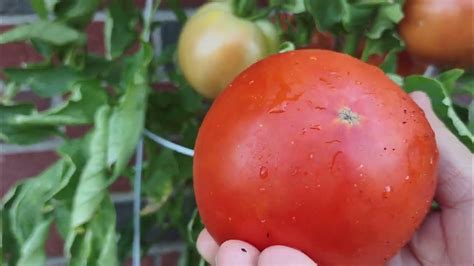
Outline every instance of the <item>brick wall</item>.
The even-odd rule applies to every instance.
[[[36,175],[53,163],[58,157],[54,151],[60,143],[59,138],[28,146],[19,146],[0,143],[0,196],[2,197],[14,183],[25,178]],[[143,266],[176,266],[180,252],[183,248],[183,244],[178,242],[175,232],[165,232],[164,240],[152,248],[149,253],[142,261]],[[19,24],[34,21],[36,18],[29,4],[29,0],[0,0],[0,32],[5,31]],[[41,60],[41,56],[37,54],[28,43],[16,43],[12,44],[0,45],[0,92],[4,89],[3,76],[4,67],[19,66],[26,62],[36,62]],[[119,227],[130,222],[132,211],[132,193],[130,185],[126,178],[121,178],[112,185],[112,197],[116,207]],[[166,3],[164,8],[160,8],[155,18],[163,22],[163,26],[152,35],[156,44],[155,50],[158,54],[162,48],[176,41],[178,36],[179,28],[171,11],[166,9]],[[93,24],[85,29],[88,36],[88,48],[91,52],[103,54],[104,48],[102,30],[104,14],[100,12],[95,15]],[[66,261],[61,257],[63,244],[54,226],[46,246],[48,258],[47,265],[64,265]],[[17,96],[17,101],[33,101],[39,109],[43,110],[54,104],[54,99],[51,101],[40,98],[26,88]],[[180,0],[190,13],[204,1],[200,0]],[[87,128],[66,128],[67,134],[72,137],[81,135]],[[134,0],[138,6],[143,7],[145,0]],[[125,265],[132,265],[128,261]]]

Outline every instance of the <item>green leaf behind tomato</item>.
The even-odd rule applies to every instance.
[[[404,82],[404,88],[407,92],[411,92],[419,90],[425,92],[431,100],[432,107],[435,113],[438,117],[456,137],[468,147],[471,151],[474,151],[474,138],[473,134],[469,129],[467,125],[463,123],[453,107],[453,103],[450,96],[450,92],[452,91],[453,82],[462,75],[463,70],[455,69],[443,73],[435,78],[431,78],[423,76],[415,75],[407,77]]]

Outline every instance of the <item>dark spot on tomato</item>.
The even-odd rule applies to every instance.
[[[268,231],[266,234],[267,239],[268,238],[270,237],[270,233]]]
[[[247,250],[245,248],[241,248],[241,251],[247,253]]]
[[[384,146],[384,150],[387,150],[386,146],[385,148]]]
[[[392,147],[392,151],[395,151],[397,149],[393,148]]]
[[[407,111],[405,108],[403,111],[406,115]]]
[[[407,122],[408,121],[403,121],[402,124],[406,124]]]

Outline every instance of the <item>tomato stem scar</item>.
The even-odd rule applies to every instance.
[[[339,110],[338,116],[340,121],[351,126],[359,124],[360,118],[360,117],[357,113],[353,112],[350,108],[346,107],[343,107],[343,108]]]

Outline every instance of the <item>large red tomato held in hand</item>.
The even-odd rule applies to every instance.
[[[231,239],[245,240],[261,249],[273,245],[285,245],[302,250],[320,265],[381,265],[392,256],[408,241],[427,213],[435,190],[438,155],[433,132],[422,111],[402,90],[378,69],[349,56],[326,50],[298,50],[269,57],[253,65],[238,76],[215,101],[201,126],[195,148],[194,171],[194,185],[199,212],[207,229],[219,243]]]

